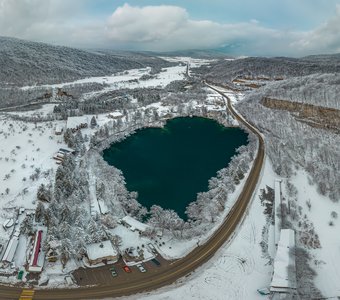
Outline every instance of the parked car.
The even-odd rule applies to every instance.
[[[136,265],[140,272],[145,273],[146,271],[146,270],[143,266],[142,264],[138,264]]]
[[[154,254],[157,254],[157,250],[156,249],[152,243],[148,243],[148,245],[151,250]]]
[[[262,295],[270,295],[270,290],[267,288],[259,288],[261,289],[257,289],[258,293]]]
[[[150,260],[157,266],[160,266],[162,264],[156,259],[154,258]]]
[[[130,273],[132,272],[130,268],[128,266],[124,266],[123,269],[125,272]]]
[[[112,277],[116,277],[117,275],[116,271],[114,267],[111,267],[110,269]]]

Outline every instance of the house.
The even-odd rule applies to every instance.
[[[97,243],[93,243],[93,244],[86,245],[86,251],[89,263],[93,266],[94,265],[99,265],[97,264],[108,262],[106,261],[116,262],[118,261],[119,255],[118,251],[113,247],[112,243],[108,240]]]

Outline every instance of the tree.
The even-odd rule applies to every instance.
[[[22,222],[20,228],[21,233],[29,235],[32,235],[34,233],[33,228],[33,217],[31,215],[27,216],[26,214],[26,216]]]
[[[97,126],[97,122],[95,117],[94,115],[91,119],[90,124],[91,128],[93,128]]]
[[[41,201],[48,202],[50,202],[51,198],[51,193],[50,188],[45,188],[47,187],[43,184],[41,184],[38,189],[37,194],[37,199]]]
[[[44,205],[40,202],[38,202],[38,204],[36,208],[35,217],[36,222],[40,222],[44,220],[46,212]]]

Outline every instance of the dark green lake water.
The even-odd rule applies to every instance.
[[[138,200],[142,205],[148,208],[155,204],[165,208],[175,210],[179,216],[186,220],[185,209],[190,202],[195,201],[198,192],[207,191],[209,179],[216,175],[217,171],[227,166],[238,147],[247,143],[247,133],[238,128],[225,128],[213,120],[195,117],[191,117],[170,119],[163,129],[153,128],[141,129],[120,143],[113,144],[102,154],[107,162],[123,171],[129,191],[137,191],[139,195]]]

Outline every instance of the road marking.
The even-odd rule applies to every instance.
[[[19,298],[19,300],[28,300],[33,299],[34,293],[35,293],[34,289],[23,289],[21,294]]]

